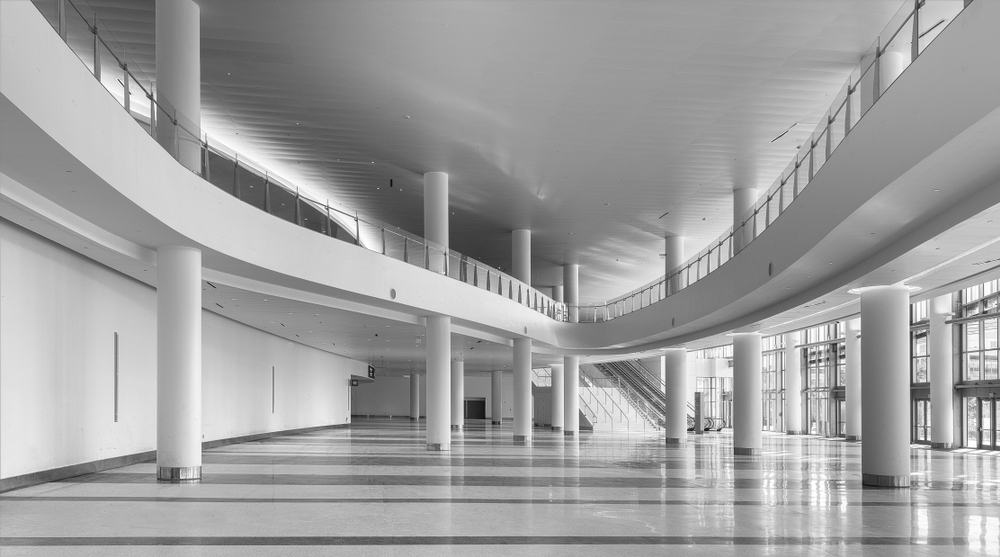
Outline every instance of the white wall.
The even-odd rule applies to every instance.
[[[352,404],[351,414],[361,416],[409,416],[409,377],[377,377],[375,383],[364,383],[351,389]],[[465,375],[465,398],[486,398],[486,417],[492,420],[492,391],[491,376]],[[503,399],[503,417],[512,418],[513,387],[512,383],[513,377],[511,373],[504,373],[502,389]],[[421,376],[421,416],[426,416],[426,385],[425,376]]]
[[[0,479],[155,449],[155,375],[156,367],[155,290],[0,218],[0,424]],[[348,422],[348,375],[365,373],[366,365],[282,339],[205,311],[203,315],[203,432],[205,441],[258,433]],[[119,421],[114,423],[114,333],[119,332]],[[271,366],[275,367],[275,409],[271,412]]]

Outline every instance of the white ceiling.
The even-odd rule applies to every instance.
[[[731,188],[769,186],[816,124],[878,33],[902,5],[902,0],[745,0],[443,2],[435,1],[294,1],[202,0],[202,122],[211,137],[248,156],[315,195],[422,235],[422,172],[443,171],[451,175],[452,247],[495,267],[510,269],[510,229],[533,230],[533,284],[541,286],[561,283],[560,264],[581,263],[581,300],[596,302],[625,292],[662,275],[662,236],[667,232],[686,236],[686,252],[697,252],[731,225]],[[84,12],[90,6],[146,75],[155,76],[153,49],[154,0],[77,0]],[[771,140],[795,124],[780,140]]]

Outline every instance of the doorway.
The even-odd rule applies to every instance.
[[[966,417],[966,446],[986,450],[1000,450],[1000,423],[998,419],[1000,412],[1000,401],[992,397],[970,397],[965,399]]]
[[[466,398],[464,401],[464,419],[486,419],[486,398]]]

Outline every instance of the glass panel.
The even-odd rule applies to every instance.
[[[982,360],[983,370],[983,379],[988,380],[993,380],[1000,379],[998,376],[998,351],[995,350],[991,351],[986,351],[982,353],[983,361]]]
[[[265,205],[265,196],[264,179],[251,172],[244,167],[240,167],[238,173],[238,190],[240,199],[262,210],[266,210]]]
[[[296,203],[296,198],[295,194],[283,188],[272,183],[268,183],[268,187],[270,210],[271,214],[290,222],[295,222],[296,211],[295,207]]]
[[[980,416],[982,441],[982,445],[989,446],[993,445],[992,435],[993,431],[992,422],[992,405],[990,400],[985,399],[981,399],[981,412]]]
[[[304,199],[300,203],[301,225],[306,228],[316,232],[326,234],[327,232],[327,221],[325,212],[325,208],[319,208],[312,203]]]
[[[983,323],[983,348],[990,349],[994,349],[998,348],[998,319],[994,318],[995,319],[986,319]]]
[[[208,160],[208,175],[204,177],[214,185],[220,189],[232,195],[236,195],[234,179],[235,164],[230,160],[209,149]]]
[[[914,360],[914,383],[924,383],[928,382],[927,373],[927,358],[918,358]]]
[[[926,48],[963,8],[963,2],[958,1],[950,2],[922,2],[922,7],[919,12],[919,49],[921,53]]]
[[[966,355],[966,380],[980,380],[980,352],[973,352]]]
[[[980,322],[972,322],[966,324],[966,336],[965,334],[966,342],[965,348],[967,351],[980,350]]]
[[[970,447],[978,447],[978,431],[979,427],[978,406],[978,399],[970,397],[965,399],[966,429],[966,439],[965,446]]]

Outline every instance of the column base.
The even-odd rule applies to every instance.
[[[173,467],[157,466],[157,481],[166,481],[178,483],[181,482],[199,482],[202,478],[202,466],[186,467]]]
[[[418,418],[416,418],[411,416],[409,419],[412,421],[416,421],[420,419]]]
[[[788,435],[801,435],[805,433],[803,431],[793,430],[787,430],[786,433]]]
[[[846,441],[857,442],[858,442],[862,440],[860,435],[847,435],[845,438]]]
[[[954,447],[953,443],[932,442],[930,446],[935,449],[950,449]]]
[[[686,438],[681,438],[665,437],[665,444],[667,447],[676,448],[684,447],[686,444]]]
[[[747,456],[760,456],[762,453],[762,449],[760,448],[738,447],[734,447],[734,455]]]
[[[866,486],[881,487],[910,488],[910,478],[908,475],[898,476],[862,473],[862,484]]]
[[[553,426],[552,425],[551,430],[555,432],[562,431],[562,426]]]
[[[502,421],[494,420],[490,423],[493,425],[502,425]]]
[[[427,443],[427,451],[450,451],[450,444],[442,443]]]
[[[514,435],[512,440],[516,443],[527,443],[531,441],[531,436],[529,435]]]
[[[577,432],[575,431],[563,431],[564,436],[577,436]]]
[[[451,426],[451,430],[454,431],[461,431],[463,428],[463,426],[461,425],[452,424]]]

